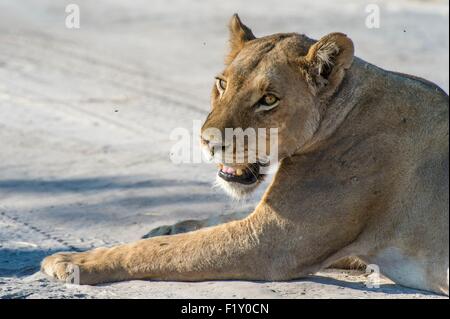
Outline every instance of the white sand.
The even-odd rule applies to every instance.
[[[92,287],[79,287],[52,282],[36,272],[43,257],[55,251],[88,248],[136,240],[156,226],[193,218],[205,218],[238,211],[251,211],[263,189],[246,203],[231,202],[221,191],[210,188],[216,171],[211,165],[172,165],[168,156],[171,145],[169,134],[174,127],[192,128],[192,120],[203,120],[209,108],[209,93],[213,78],[221,69],[226,46],[226,24],[232,13],[239,12],[243,20],[252,27],[256,35],[288,31],[297,31],[317,38],[329,32],[338,31],[347,33],[355,42],[357,55],[380,66],[425,77],[439,84],[448,92],[448,1],[382,1],[381,30],[365,28],[365,4],[373,1],[350,0],[342,1],[177,1],[169,6],[163,1],[76,0],[81,8],[81,30],[68,30],[64,25],[66,1],[42,0],[1,0],[0,9],[0,297],[53,298],[128,298],[217,297],[256,298],[431,298],[436,296],[402,288],[385,281],[380,289],[367,289],[364,284],[366,278],[360,274],[331,271],[304,280],[282,283],[226,282],[185,283],[136,281]]]

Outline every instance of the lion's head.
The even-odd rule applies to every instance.
[[[256,38],[250,29],[242,23],[238,16],[234,14],[230,23],[230,51],[226,59],[226,69],[216,77],[211,99],[212,109],[202,128],[202,144],[209,154],[216,158],[219,163],[218,181],[231,195],[242,196],[254,189],[262,179],[261,165],[268,165],[275,160],[260,152],[258,145],[252,145],[250,139],[246,140],[245,153],[245,160],[241,162],[236,161],[236,157],[225,159],[224,152],[228,148],[233,148],[232,153],[236,154],[235,144],[224,140],[226,128],[245,130],[251,128],[258,132],[258,128],[278,128],[278,144],[277,161],[297,153],[312,138],[319,127],[322,114],[327,103],[342,81],[346,71],[352,64],[354,50],[352,41],[345,35],[340,33],[332,33],[315,42],[305,36],[293,33],[277,34],[260,38]],[[249,150],[255,150],[256,155],[251,162],[248,155]],[[211,130],[216,130],[222,133],[218,138],[216,134],[210,134]],[[267,147],[270,148],[269,141],[270,134],[266,134]]]

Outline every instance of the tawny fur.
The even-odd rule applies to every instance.
[[[278,34],[256,39],[235,15],[230,24],[232,48],[223,75],[228,83],[225,91],[220,97],[215,86],[212,95],[213,108],[203,128],[250,127],[279,127],[279,146],[280,166],[271,184],[253,213],[243,219],[183,234],[156,237],[129,244],[72,254],[57,254],[46,258],[42,264],[43,272],[65,281],[74,265],[79,266],[82,285],[134,279],[178,280],[189,281],[228,279],[257,280],[288,280],[314,273],[347,256],[357,256],[365,262],[377,264],[381,272],[399,284],[448,295],[449,241],[448,96],[436,86],[424,80],[383,70],[353,56],[353,43],[344,34],[334,33],[316,42],[300,34]],[[254,113],[254,104],[269,87],[281,97],[279,107],[267,113]]]

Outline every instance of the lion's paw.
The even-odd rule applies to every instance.
[[[59,253],[49,256],[44,259],[41,264],[41,271],[53,278],[70,283],[80,284],[80,271],[81,263],[77,264],[74,257],[78,254],[72,253]]]

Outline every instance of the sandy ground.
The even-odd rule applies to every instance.
[[[250,212],[264,188],[252,198],[242,203],[230,201],[222,192],[211,187],[215,171],[213,166],[193,164],[175,165],[169,160],[170,132],[177,127],[192,129],[192,120],[203,120],[209,108],[209,94],[213,76],[222,69],[226,45],[226,24],[232,13],[237,12],[253,29],[256,35],[287,31],[297,31],[317,38],[332,31],[345,32],[355,41],[357,56],[386,68],[422,76],[437,83],[448,92],[448,1],[381,1],[381,29],[367,29],[364,25],[366,0],[335,1],[209,1],[152,1],[86,0],[66,1],[44,0],[0,0],[0,297],[5,298],[369,298],[438,298],[433,295],[396,286],[386,279],[378,290],[365,287],[367,279],[363,274],[332,270],[301,280],[289,282],[220,282],[186,283],[136,281],[92,287],[82,287],[53,282],[38,272],[40,259],[56,251],[84,249],[136,240],[155,227],[188,219],[210,218],[234,212]],[[72,2],[79,4],[81,9],[81,29],[65,29],[65,5]]]

